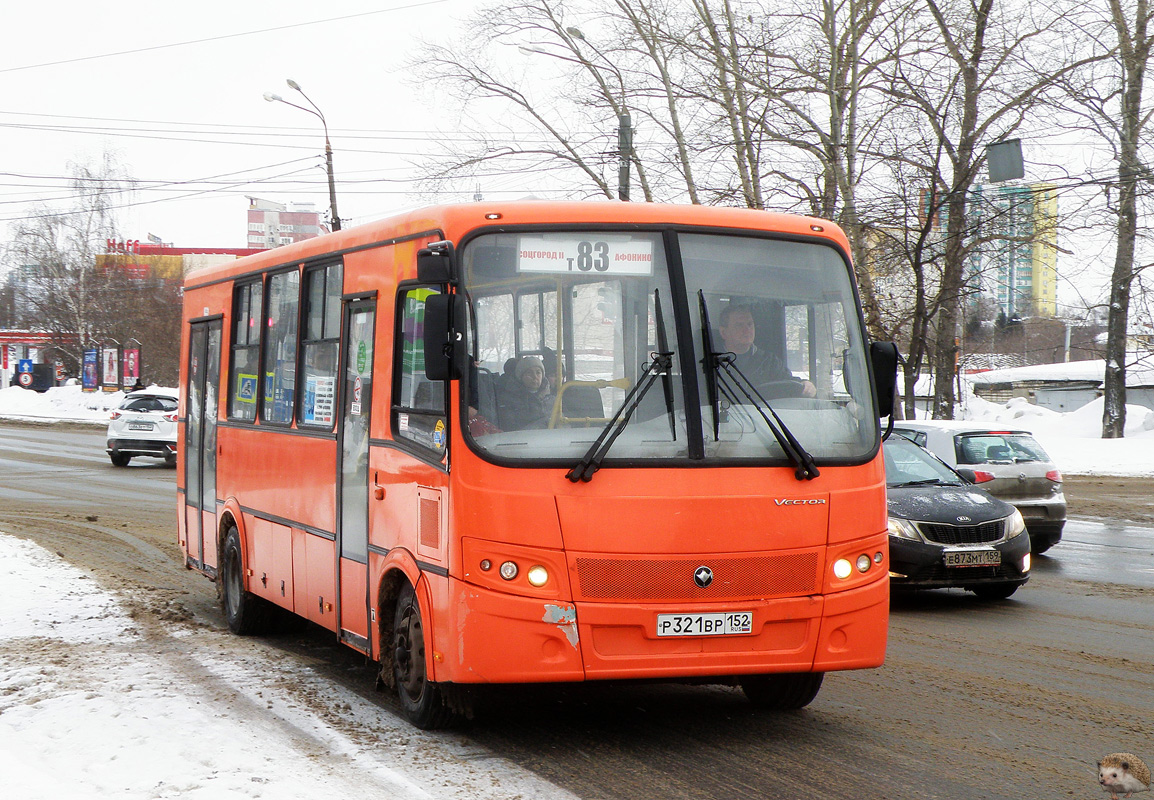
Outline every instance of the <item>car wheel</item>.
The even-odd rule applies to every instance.
[[[221,564],[218,580],[218,594],[229,629],[237,635],[257,635],[269,631],[273,609],[268,602],[244,590],[244,561],[238,530],[234,524],[227,532],[221,557]]]
[[[176,467],[177,463],[175,454],[165,456],[165,465],[168,467]]]
[[[985,600],[1003,600],[1008,598],[1014,594],[1018,588],[1019,584],[1001,584],[996,585],[969,587],[969,591],[971,591],[979,598]]]
[[[824,679],[824,673],[791,673],[742,676],[739,681],[742,690],[753,705],[759,708],[771,710],[795,710],[805,707],[816,697]]]
[[[393,667],[396,689],[404,714],[416,727],[427,730],[445,727],[454,720],[454,714],[445,704],[442,694],[437,684],[428,680],[422,618],[417,596],[412,586],[406,583],[400,593],[395,611],[391,645],[393,652]]]
[[[131,456],[117,452],[109,453],[109,457],[112,464],[117,467],[127,467],[131,461]]]

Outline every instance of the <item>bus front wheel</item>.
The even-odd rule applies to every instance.
[[[754,706],[769,710],[795,710],[807,706],[817,695],[823,681],[824,673],[787,673],[743,676],[739,682],[747,697]]]
[[[221,554],[220,571],[218,577],[218,594],[229,629],[237,635],[254,635],[267,632],[270,620],[270,608],[267,602],[244,590],[244,561],[238,530],[234,524],[227,532]]]
[[[396,690],[405,716],[417,727],[426,730],[444,727],[452,721],[454,715],[447,706],[437,684],[427,679],[426,656],[422,617],[417,596],[413,587],[406,583],[400,593],[395,610],[391,644],[393,655],[393,667]]]

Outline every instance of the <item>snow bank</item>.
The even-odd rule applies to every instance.
[[[0,390],[0,418],[49,422],[72,421],[80,422],[107,423],[110,411],[119,406],[125,397],[125,392],[84,392],[79,384],[51,388],[41,393],[19,387],[8,387]],[[148,389],[162,389],[154,385]]]
[[[998,424],[1031,431],[1063,472],[1072,475],[1127,476],[1154,476],[1154,412],[1140,405],[1126,405],[1125,439],[1101,439],[1104,398],[1099,398],[1072,412],[1060,413],[1031,404],[1024,398],[1014,398],[1004,405],[994,404],[972,395],[966,398],[966,406],[960,418],[985,424]]]
[[[318,676],[307,667],[253,641],[249,649],[237,646],[228,632],[192,627],[160,631],[138,626],[113,595],[100,588],[95,580],[33,543],[0,533],[4,591],[0,593],[0,776],[1,796],[26,800],[191,800],[308,798],[312,800],[343,800],[350,797],[386,797],[395,800],[507,800],[514,798],[577,800],[573,795],[451,733],[420,732],[386,710]]]

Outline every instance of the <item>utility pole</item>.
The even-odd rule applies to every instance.
[[[619,166],[618,194],[619,200],[630,201],[630,164],[632,157],[633,149],[632,142],[633,136],[630,113],[623,109],[618,118],[618,144]]]

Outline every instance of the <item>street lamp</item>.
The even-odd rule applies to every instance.
[[[580,29],[568,26],[565,31],[572,39],[583,42],[597,54],[618,80],[621,96],[619,108],[615,108],[618,118],[618,153],[619,161],[618,200],[630,201],[630,165],[633,154],[633,140],[631,118],[625,103],[625,90],[623,77],[618,69],[601,51],[588,41]],[[553,51],[535,47],[520,45],[518,49],[527,53],[537,53],[583,65],[595,74],[605,95],[613,105],[612,95],[600,75],[599,67],[577,53],[578,58],[570,58]]]
[[[321,120],[325,136],[325,152],[330,202],[330,208],[332,227],[333,232],[341,230],[341,222],[338,214],[332,156],[332,150],[327,127],[327,123],[323,114],[313,101],[305,94],[298,83],[290,78],[286,82],[289,87],[300,93],[312,108],[307,108],[288,101],[275,93],[264,93],[264,100],[271,102],[280,102],[311,114],[317,117]]]

